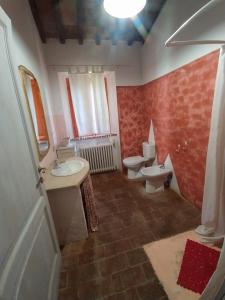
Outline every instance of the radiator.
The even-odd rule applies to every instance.
[[[118,168],[117,167],[114,161],[113,148],[114,147],[112,143],[106,143],[108,144],[104,144],[90,147],[90,146],[85,147],[85,146],[80,147],[79,150],[79,156],[85,159],[89,162],[90,166],[90,170],[91,174],[99,173],[112,170],[116,170]]]

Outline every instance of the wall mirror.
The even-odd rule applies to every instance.
[[[29,115],[31,119],[31,123],[35,139],[35,141],[39,157],[39,160],[42,160],[47,153],[50,145],[46,122],[45,115],[42,102],[41,95],[38,83],[33,73],[23,66],[19,66],[19,70],[21,77],[23,90],[26,100],[27,107]]]

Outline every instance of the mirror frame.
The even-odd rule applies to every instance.
[[[41,107],[43,111],[44,115],[44,122],[46,129],[46,134],[48,143],[48,147],[44,153],[44,155],[41,155],[41,152],[40,152],[37,138],[35,130],[34,123],[32,116],[29,100],[28,94],[26,88],[26,76],[30,76],[36,83],[40,94],[41,96],[39,85],[37,80],[33,73],[23,65],[21,65],[18,67],[22,83],[22,87],[24,95],[25,96],[27,109],[32,126],[32,129],[34,136],[36,148],[38,154],[39,160],[39,162],[46,156],[49,151],[50,147],[50,141],[49,137],[48,130],[47,126],[45,113],[42,101],[42,96],[41,99]]]

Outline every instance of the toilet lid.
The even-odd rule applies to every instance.
[[[144,161],[144,157],[138,156],[134,156],[126,158],[122,161],[126,164],[130,164],[131,165],[141,163]]]

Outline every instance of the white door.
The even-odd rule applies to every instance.
[[[11,23],[9,19],[0,7],[0,300],[38,300],[57,299],[57,290],[60,262],[60,253],[57,242],[54,228],[46,196],[42,191],[40,184],[37,184],[39,179],[39,175],[36,169],[35,164],[21,110],[17,87],[14,75],[14,68],[12,62],[11,29]]]

